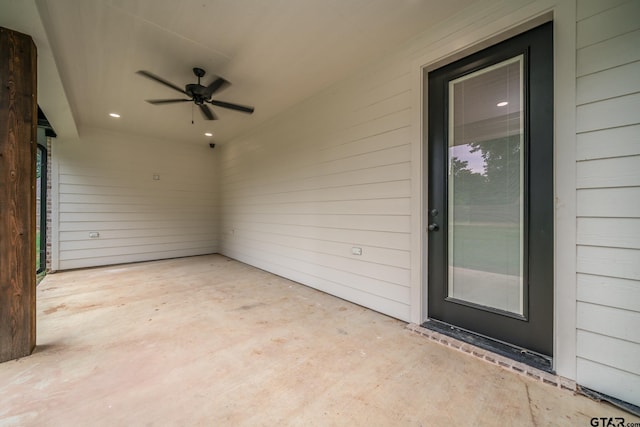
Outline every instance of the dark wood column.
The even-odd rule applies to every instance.
[[[36,48],[30,36],[0,27],[0,362],[18,358],[31,354],[36,344],[35,263],[35,171],[37,111],[36,89],[37,83]]]

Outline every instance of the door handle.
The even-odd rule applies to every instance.
[[[438,231],[439,229],[439,225],[435,223],[432,223],[428,225],[428,230],[431,231]]]

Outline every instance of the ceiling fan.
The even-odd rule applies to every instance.
[[[198,83],[187,84],[184,90],[178,86],[148,71],[142,70],[137,71],[137,74],[155,81],[175,90],[189,97],[189,99],[160,99],[146,100],[146,102],[156,105],[185,102],[192,102],[199,107],[205,119],[210,120],[216,120],[217,117],[206,104],[207,103],[215,106],[238,111],[251,114],[255,111],[253,107],[236,104],[212,99],[213,94],[229,86],[229,82],[220,76],[207,86],[200,85],[200,79],[206,74],[205,70],[196,67],[192,70],[198,79]]]

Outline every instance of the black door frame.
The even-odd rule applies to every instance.
[[[553,352],[553,263],[554,259],[553,224],[553,51],[553,38],[552,21],[447,65],[429,73],[429,96],[446,100],[446,76],[454,78],[523,53],[525,57],[526,86],[546,85],[547,92],[535,90],[524,93],[531,107],[527,112],[524,124],[529,133],[525,137],[525,164],[529,171],[547,168],[548,173],[536,178],[534,184],[525,181],[525,227],[529,227],[525,234],[525,245],[532,256],[525,255],[525,280],[530,283],[532,294],[527,304],[536,308],[531,314],[525,309],[525,318],[507,320],[506,332],[504,324],[509,317],[499,313],[491,313],[480,318],[469,314],[470,308],[460,304],[449,303],[440,308],[436,305],[444,300],[446,281],[446,247],[441,236],[447,231],[444,223],[439,236],[430,231],[427,243],[429,255],[427,276],[428,314],[431,318],[451,323],[451,316],[456,316],[456,326],[550,356]],[[439,207],[441,212],[439,222],[446,221],[446,197],[438,202],[435,192],[430,189],[439,187],[446,190],[445,165],[434,163],[434,156],[443,156],[437,150],[438,145],[430,142],[439,139],[443,148],[447,130],[446,121],[446,108],[437,109],[430,105],[428,109],[429,133],[427,144],[428,162],[428,181],[427,210]],[[531,140],[548,142],[531,150]],[[526,63],[545,64],[530,70]],[[439,128],[432,125],[436,119],[441,121]],[[437,175],[443,176],[443,181],[437,182]],[[431,219],[426,211],[426,219]],[[547,126],[538,126],[541,122]]]
[[[47,201],[48,193],[47,189],[48,185],[48,151],[45,145],[38,143],[37,145],[38,155],[40,155],[40,171],[36,171],[40,173],[40,187],[37,187],[35,191],[39,192],[40,202],[40,211],[39,224],[40,228],[39,245],[36,249],[39,254],[39,262],[36,266],[36,273],[39,274],[43,273],[46,269],[46,258],[47,230]]]

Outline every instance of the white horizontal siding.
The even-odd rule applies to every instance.
[[[619,308],[625,310],[640,312],[640,287],[637,282],[633,280],[579,273],[577,277],[577,295],[579,301],[593,304]]]
[[[634,249],[640,249],[640,218],[578,218],[577,227],[577,241],[578,245]]]
[[[576,59],[577,63],[577,76],[580,77],[640,60],[640,46],[637,41],[640,36],[640,31],[635,31],[623,34],[617,37],[605,40],[578,50]]]
[[[577,347],[580,357],[621,370],[626,371],[635,375],[640,375],[640,344],[629,341],[621,340],[608,336],[579,330],[577,336]],[[612,352],[611,349],[616,349],[616,352]]]
[[[405,232],[391,232],[375,230],[375,227],[369,230],[361,230],[354,227],[349,229],[349,233],[345,234],[344,229],[325,227],[293,225],[294,224],[276,224],[272,223],[267,225],[268,232],[275,235],[292,236],[314,240],[339,243],[347,243],[375,248],[383,248],[394,249],[404,251],[409,251],[410,247],[410,241],[409,234]],[[264,223],[261,224],[248,221],[243,221],[243,230],[250,232],[262,232],[265,228]]]
[[[633,156],[599,159],[588,161],[579,162],[577,166],[577,188],[582,188],[635,187],[640,187],[640,155]]]
[[[625,187],[623,188],[591,188],[578,190],[577,199],[577,211],[579,217],[602,217],[625,218],[623,217],[637,218],[640,211],[640,187]]]
[[[65,255],[65,262],[69,262],[73,261],[79,263],[86,259],[95,259],[133,255],[139,255],[146,254],[146,255],[169,252],[183,252],[191,250],[195,248],[208,248],[211,244],[209,240],[197,241],[188,241],[168,242],[164,239],[160,244],[149,244],[121,245],[116,247],[83,248],[78,250],[69,249],[64,251]],[[164,257],[151,258],[154,259],[159,259]],[[111,261],[107,264],[114,264]]]
[[[578,329],[595,333],[606,336],[636,343],[640,343],[640,329],[636,327],[640,319],[640,313],[632,310],[625,310],[615,307],[605,306],[598,304],[579,302],[577,308],[577,321]]]
[[[311,228],[318,229],[317,232],[322,233],[325,229],[344,230],[354,230],[366,232],[373,231],[399,233],[409,234],[410,230],[410,221],[408,216],[376,215],[353,215],[349,214],[343,215],[314,214],[308,215],[282,214],[260,214],[260,215],[240,213],[236,213],[233,218],[227,218],[228,223],[226,223],[224,233],[234,230],[230,225],[234,223],[237,224],[241,223],[261,225],[268,227],[280,225],[292,225],[307,226]]]
[[[630,1],[628,0],[609,0],[605,1],[601,0],[581,0],[577,2],[577,8],[576,13],[578,22],[580,22],[595,15],[597,15],[617,7]]]
[[[59,223],[57,241],[58,269],[68,269],[211,253],[217,251],[217,189],[213,153],[208,147],[186,146],[159,141],[152,141],[94,130],[84,132],[80,141],[56,141],[58,209]],[[98,238],[91,238],[88,233],[99,233]],[[153,175],[159,175],[160,180],[154,180]]]
[[[601,11],[601,13],[595,14],[588,18],[578,21],[577,28],[577,41],[576,45],[578,49],[608,40],[633,31],[640,29],[640,2],[636,1],[622,2],[616,7]]]
[[[577,79],[577,104],[580,105],[592,102],[623,96],[627,94],[640,92],[640,61],[635,62],[584,76]]]
[[[577,325],[578,329],[577,338],[577,382],[581,385],[635,404],[640,392],[640,331],[637,327],[640,321],[640,312],[633,310],[627,310],[621,309],[619,304],[608,296],[609,301],[615,303],[615,307],[605,306],[598,303],[589,303],[579,302],[577,309]]]
[[[156,247],[148,248],[141,247],[132,252],[125,252],[107,255],[105,254],[96,254],[96,257],[89,257],[85,256],[77,259],[65,259],[61,264],[61,269],[70,269],[85,268],[88,266],[100,266],[149,261],[163,259],[186,257],[200,254],[210,253],[210,247],[204,247],[200,248],[193,246],[186,249],[174,249],[166,247]]]
[[[227,255],[403,320],[409,320],[411,287],[411,144],[412,98],[409,62],[401,63],[390,61],[324,92],[264,126],[258,131],[224,146],[220,149],[221,193],[221,252]],[[362,250],[361,256],[351,253],[354,246]]]
[[[580,357],[577,361],[577,382],[582,385],[611,396],[617,397],[625,401],[633,403],[637,401],[637,396],[640,395],[640,376],[635,374],[596,362],[591,361]],[[611,351],[618,351],[614,347]]]
[[[585,160],[640,155],[640,125],[633,125],[588,132],[577,135],[577,161]]]
[[[245,155],[245,158],[233,158],[230,165],[222,170],[230,190],[250,189],[257,186],[269,189],[272,185],[274,190],[283,191],[310,187],[297,185],[298,180],[314,180],[319,183],[326,177],[331,179],[331,175],[361,172],[371,182],[379,182],[379,178],[369,169],[394,165],[407,162],[407,154],[410,150],[407,132],[401,129],[406,128],[410,113],[404,111],[385,118],[393,128],[381,133],[374,134],[343,143],[326,150],[319,149],[325,141],[313,141],[314,150],[313,157],[307,158],[304,151],[300,151],[300,145],[296,139],[293,147],[283,147],[287,152],[287,177],[283,177],[281,168],[273,164],[284,160],[272,152],[266,153],[260,152],[253,156]],[[249,165],[258,167],[238,176],[238,168],[243,168]],[[256,172],[260,174],[261,180],[257,184],[254,179]]]
[[[580,245],[577,249],[577,271],[581,273],[586,273],[612,277],[631,279],[640,281],[640,250],[634,249],[626,249],[595,246],[588,246]]]
[[[123,250],[127,248],[139,246],[155,246],[162,245],[166,246],[184,244],[186,239],[191,243],[196,242],[200,242],[208,246],[216,237],[215,232],[204,233],[194,230],[189,233],[178,233],[169,235],[160,233],[151,236],[147,235],[140,236],[142,230],[137,230],[134,236],[123,238],[117,238],[111,237],[109,232],[100,234],[100,238],[87,242],[84,238],[76,240],[62,240],[60,244],[60,250],[69,252],[67,258],[71,258],[71,251],[86,251],[87,253],[93,250],[100,251],[107,249]]]
[[[609,99],[579,106],[577,110],[577,132],[584,132],[637,124],[640,120],[640,92],[628,95]],[[640,43],[640,36],[638,40]]]
[[[577,380],[579,384],[635,404],[640,404],[640,125],[640,19],[640,1],[626,1],[578,0],[577,45],[576,115],[577,137],[577,282]]]

